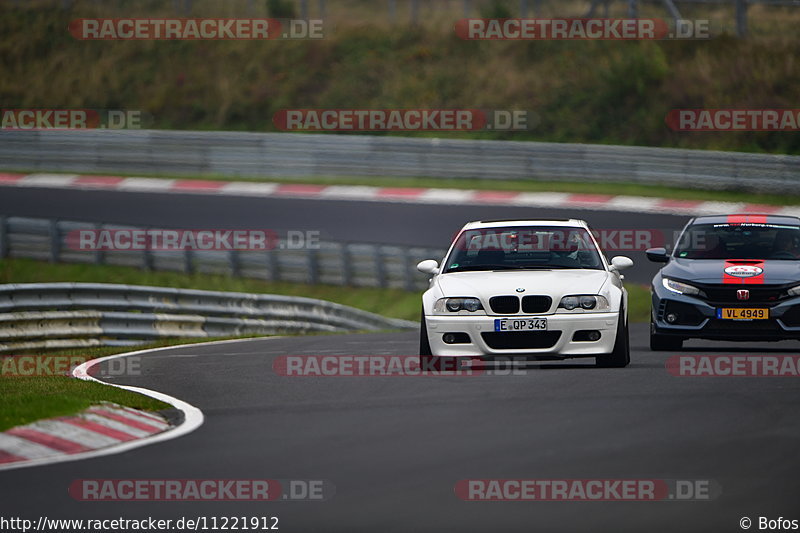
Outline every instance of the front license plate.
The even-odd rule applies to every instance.
[[[547,318],[534,318],[532,319],[495,319],[494,323],[496,332],[511,331],[547,330]]]
[[[769,319],[769,308],[717,308],[717,319],[738,320],[758,320]]]

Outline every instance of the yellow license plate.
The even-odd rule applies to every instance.
[[[765,308],[719,308],[717,311],[717,318],[721,319],[736,320],[756,320],[769,319],[769,309]]]

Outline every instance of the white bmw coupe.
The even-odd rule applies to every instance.
[[[470,222],[464,226],[452,244],[442,265],[431,259],[420,262],[417,269],[432,276],[429,289],[423,294],[420,341],[421,366],[428,367],[440,357],[490,358],[499,356],[512,357],[526,356],[535,359],[561,359],[577,357],[595,357],[598,367],[625,367],[630,363],[627,312],[627,294],[619,272],[633,265],[632,260],[621,255],[607,262],[585,221],[572,220],[510,220]]]

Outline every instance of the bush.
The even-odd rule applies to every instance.
[[[503,0],[492,0],[486,5],[482,6],[480,11],[482,18],[512,18],[513,14],[507,5]]]
[[[295,8],[293,0],[267,0],[267,9],[270,17],[277,18],[291,18],[295,17]]]

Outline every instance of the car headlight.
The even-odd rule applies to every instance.
[[[704,293],[700,289],[694,286],[667,278],[663,278],[662,281],[663,286],[668,290],[678,294],[689,295],[699,295]]]
[[[479,299],[477,298],[462,297],[460,298],[442,298],[437,301],[434,306],[434,312],[444,313],[447,312],[456,313],[463,310],[471,312],[475,312],[484,309]]]
[[[797,285],[797,286],[790,288],[787,292],[788,295],[793,296],[800,296],[800,285]]]
[[[608,301],[605,297],[598,295],[569,295],[562,298],[558,306],[559,309],[563,309],[567,311],[581,310],[585,312],[603,312],[609,309]]]

